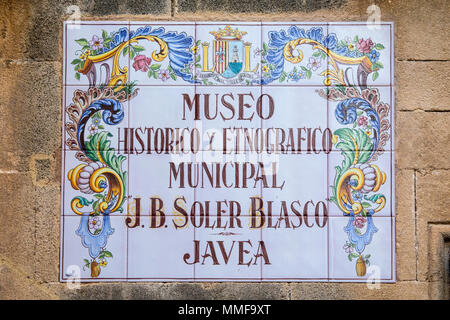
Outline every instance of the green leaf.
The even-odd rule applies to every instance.
[[[373,73],[372,78],[373,82],[374,81],[378,78],[379,74],[380,73],[377,72]]]
[[[196,61],[197,63],[200,62],[201,58],[200,55],[197,55],[196,57]]]
[[[362,202],[362,206],[365,208],[370,208],[371,206],[371,204],[367,202]]]
[[[99,205],[99,201],[98,200],[94,202],[92,206],[92,208],[94,211],[98,211]]]
[[[354,40],[355,43],[359,42],[357,41],[359,40],[357,35],[355,35]]]
[[[170,73],[170,77],[174,80],[176,80],[176,74],[174,73]]]
[[[311,70],[307,70],[306,73],[307,78],[310,79],[312,75],[312,71]]]
[[[133,59],[134,58],[136,53],[134,52],[136,51],[130,51],[130,59]]]
[[[108,34],[106,30],[102,30],[102,36],[103,40],[106,40],[108,38]]]
[[[156,71],[160,69],[161,65],[162,64],[153,64],[149,67],[154,71]]]
[[[268,51],[268,47],[267,43],[264,42],[263,45],[263,50],[267,52]]]
[[[375,45],[375,49],[380,50],[384,49],[385,48],[384,45],[383,45],[379,43],[378,43]]]
[[[99,125],[98,127],[99,129],[103,129],[106,128],[102,125]]]
[[[77,65],[81,63],[82,61],[79,59],[75,59],[70,63],[73,65]]]
[[[78,73],[75,73],[75,78],[78,80],[80,80],[80,73],[76,72]]]
[[[94,197],[98,199],[103,199],[103,195],[101,194],[94,194]]]
[[[123,52],[123,56],[127,56],[126,55],[129,51],[129,46],[126,46],[123,50],[122,54]]]
[[[139,45],[135,45],[134,44],[133,49],[137,52],[145,51],[145,48]]]
[[[112,258],[113,256],[111,252],[104,250],[106,251],[101,252],[103,253],[105,257],[109,257]]]
[[[321,52],[319,51],[315,51],[313,54],[314,57],[317,57],[321,55]]]
[[[148,70],[147,74],[150,79],[153,75],[153,70],[149,69],[149,72]]]
[[[79,45],[84,46],[89,46],[89,44],[87,40],[88,39],[82,38],[81,39],[75,40]]]

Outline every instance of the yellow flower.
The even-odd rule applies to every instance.
[[[349,43],[348,48],[351,52],[352,51],[356,48],[355,47],[353,43]]]
[[[100,261],[100,265],[101,267],[105,267],[107,264],[107,260],[105,259],[101,259]]]
[[[366,129],[368,130],[365,130],[365,134],[369,136],[371,136],[372,132],[370,129]]]
[[[266,65],[264,65],[262,69],[264,73],[265,72],[268,72],[269,71],[269,67]]]
[[[337,144],[338,140],[338,136],[337,135],[333,135],[332,138],[332,142],[333,144]]]
[[[86,50],[80,57],[81,60],[85,60],[90,54],[90,50]]]
[[[198,47],[197,46],[193,46],[191,50],[194,54],[196,54],[198,50]]]

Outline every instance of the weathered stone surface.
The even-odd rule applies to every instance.
[[[450,151],[450,133],[448,125],[450,118],[450,112],[440,113],[418,111],[416,112],[397,112],[396,127],[396,164],[400,169],[409,168],[450,168],[450,162],[447,156]]]
[[[0,122],[2,128],[6,133],[1,135],[2,151],[27,154],[42,153],[50,154],[61,149],[61,76],[60,63],[48,62],[6,61],[0,61],[0,67],[3,71],[0,76],[1,81],[8,84],[0,89],[0,111],[2,115]]]
[[[24,48],[27,43],[28,33],[31,17],[31,4],[27,1],[1,1],[0,20],[0,59],[19,59],[26,58],[28,53]]]
[[[450,110],[450,92],[447,85],[448,79],[448,74],[450,74],[450,61],[440,62],[433,61],[431,62],[422,62],[402,61],[397,63],[396,68],[397,77],[396,94],[397,102],[396,106],[398,110],[435,110],[439,111],[446,110]],[[412,81],[410,77],[416,75],[420,75],[416,82]]]
[[[311,12],[322,9],[334,10],[339,8],[347,1],[343,0],[298,0],[294,1],[284,0],[277,1],[263,0],[259,1],[249,0],[202,0],[198,1],[186,0],[177,0],[177,6],[178,12],[220,11],[219,10],[236,13],[244,13],[259,12],[263,13],[282,12]]]
[[[144,1],[138,0],[127,0],[124,5],[125,12],[131,14],[135,15],[152,14],[156,14],[169,13],[171,6],[171,0],[148,0]]]
[[[428,238],[431,231],[429,223],[444,222],[448,222],[450,217],[450,199],[449,195],[450,185],[450,170],[436,170],[429,172],[425,171],[417,173],[417,225],[418,245],[418,280],[424,280],[429,279],[429,244]]]
[[[380,284],[380,289],[369,289],[366,283],[335,283],[331,284],[321,283],[291,283],[291,299],[295,300],[300,299],[342,299],[346,300],[351,299],[362,299],[366,300],[379,299],[428,299],[428,282],[408,281],[401,281],[394,284]]]
[[[413,170],[399,170],[396,174],[396,187],[397,191],[396,200],[396,249],[397,271],[397,280],[416,280],[416,256],[415,217],[415,201],[414,197],[415,173]]]
[[[45,285],[36,282],[30,279],[27,273],[25,273],[3,259],[0,258],[0,299],[3,300],[7,299],[10,300],[18,300],[25,299],[29,300],[42,299],[58,299],[57,295]]]
[[[6,257],[14,264],[27,273],[29,277],[33,277],[34,271],[34,260],[36,248],[36,240],[35,235],[36,231],[35,218],[38,208],[33,206],[32,196],[34,189],[28,177],[24,174],[0,174],[0,186],[8,186],[8,188],[2,188],[2,194],[0,202],[0,223],[2,230],[0,233],[0,256]]]

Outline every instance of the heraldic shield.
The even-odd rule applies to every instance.
[[[216,68],[215,70],[225,78],[231,78],[237,75],[241,71],[243,64],[243,45],[242,41],[234,40],[214,40],[214,60]]]

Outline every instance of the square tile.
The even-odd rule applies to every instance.
[[[64,66],[64,77],[63,82],[67,85],[79,85],[100,86],[98,85],[121,86],[129,81],[125,80],[128,76],[129,60],[128,56],[123,54],[124,47],[122,43],[128,41],[129,37],[128,21],[109,21],[107,22],[81,21],[78,29],[68,29],[69,23],[64,23],[64,38],[63,42],[65,55]]]
[[[321,97],[328,97],[328,126],[333,134],[332,145],[332,150],[350,149],[355,150],[372,151],[373,149],[381,151],[388,151],[395,150],[394,145],[394,103],[393,88],[388,86],[383,87],[364,88],[358,87],[331,87],[320,92]]]
[[[191,166],[190,155],[176,154],[148,154],[144,153],[129,155],[129,180],[132,181],[129,188],[129,194],[132,199],[140,198],[140,203],[141,215],[147,215],[152,212],[161,211],[167,214],[173,214],[175,206],[185,205],[189,209],[194,201],[195,179],[193,175],[194,169],[190,170]]]
[[[325,211],[327,195],[327,154],[310,155],[306,154],[277,154],[262,154],[261,156],[268,182],[267,187],[262,189],[262,194],[264,202],[271,201],[274,203],[273,208],[275,214],[279,214],[282,201],[287,202],[289,208],[292,201],[298,201],[297,211],[304,212],[304,208],[309,206],[313,216],[315,208],[325,215]],[[294,214],[290,208],[288,214]]]
[[[349,217],[330,217],[329,227],[330,231],[329,239],[330,281],[361,282],[372,281],[391,282],[395,282],[395,219],[390,217],[377,217],[355,220]]]
[[[262,27],[262,84],[272,86],[318,86],[325,85],[328,58],[327,54],[328,32],[326,23],[298,23],[296,22],[286,23],[263,22]]]
[[[198,46],[198,60],[196,64],[196,78],[201,86],[219,85],[230,86],[251,86],[260,84],[261,70],[261,23],[257,22],[196,22],[196,39],[201,48]]]
[[[252,150],[258,136],[261,125],[262,118],[266,116],[263,112],[267,112],[270,108],[270,101],[261,95],[261,86],[250,87],[244,86],[239,86],[232,88],[228,86],[197,86],[196,91],[196,98],[198,95],[199,111],[198,117],[195,113],[195,126],[198,130],[202,138],[201,150],[205,151],[214,150],[222,150],[226,152],[245,151]]]
[[[194,128],[195,111],[196,105],[195,98],[195,91],[194,87],[169,86],[141,86],[137,87],[138,93],[130,102],[130,127],[134,131],[130,136],[130,140],[127,146],[129,151],[135,153],[161,153],[196,150],[200,150],[201,136]]]
[[[329,215],[338,216],[347,215],[353,213],[360,214],[364,216],[371,214],[375,216],[395,216],[395,192],[394,188],[395,171],[394,154],[391,152],[386,152],[363,162],[359,162],[366,154],[350,151],[343,154],[336,152],[330,152],[328,159],[328,166],[329,200],[328,207]],[[358,155],[359,159],[355,164],[355,160]]]
[[[266,180],[259,154],[251,152],[243,152],[235,154],[224,154],[219,151],[205,151],[197,154],[194,161],[198,171],[198,185],[195,191],[196,195],[195,200],[204,203],[209,202],[209,211],[211,215],[219,215],[222,211],[224,215],[229,215],[231,211],[235,215],[247,216],[253,214],[252,205],[256,203],[261,196],[261,189]],[[267,182],[269,185],[272,181]]]
[[[87,150],[91,151],[100,150],[118,150],[123,151],[126,146],[123,142],[127,133],[129,125],[129,98],[131,97],[127,92],[109,87],[65,86],[64,89],[64,101],[63,146],[64,150]]]
[[[152,216],[147,215],[140,218],[141,225],[134,228],[128,228],[128,280],[131,281],[182,281],[186,280],[191,281],[194,279],[194,265],[189,263],[193,260],[186,255],[193,254],[194,242],[194,227],[182,215],[165,215],[163,220],[158,216]]]
[[[91,152],[87,155],[83,153],[74,151],[66,151],[63,153],[62,188],[63,192],[62,197],[62,215],[77,215],[93,213],[98,213],[110,211],[112,215],[126,215],[127,211],[127,204],[129,180],[128,178],[129,170],[129,163],[127,158],[115,152],[109,151],[102,151],[98,153]],[[108,204],[108,208],[101,208],[104,202]]]
[[[294,215],[284,216],[279,224],[274,224],[271,228],[267,222],[262,231],[262,239],[265,244],[270,261],[270,264],[264,264],[262,270],[262,276],[263,280],[279,281],[328,281],[328,225],[326,221],[321,228],[316,222],[313,215],[311,220],[306,222],[303,215],[296,216]]]
[[[194,70],[196,62],[195,59],[196,48],[195,31],[195,23],[161,22],[133,22],[130,22],[130,48],[128,52],[130,60],[130,74],[131,82],[138,85],[190,86],[194,86]]]
[[[251,217],[245,216],[238,218],[240,223],[235,223],[231,228],[229,224],[227,227],[211,229],[203,228],[196,229],[195,238],[199,247],[199,253],[198,261],[195,265],[195,279],[201,281],[226,281],[230,280],[253,281],[259,281],[261,278],[261,271],[262,265],[270,262],[264,254],[264,246],[261,242],[261,228],[252,228],[254,225]]]
[[[330,137],[331,133],[327,129],[327,100],[318,94],[319,87],[304,87],[286,88],[267,86],[263,86],[262,94],[269,99],[273,103],[272,113],[268,107],[262,122],[265,144],[264,148],[267,152],[316,154],[327,152],[330,147]]]
[[[332,58],[330,58],[330,71],[339,74],[336,71],[342,70],[346,72],[337,78],[340,80],[335,83],[352,86],[391,86],[393,83],[393,24],[389,22],[383,22],[376,26],[363,22],[345,23],[335,22],[331,22],[328,27],[330,38],[328,48],[332,53]],[[338,70],[333,66],[336,64]]]
[[[121,216],[101,216],[63,216],[61,220],[62,253],[61,254],[61,271],[60,275],[61,281],[72,281],[77,278],[83,282],[87,282],[103,280],[110,281],[124,281],[127,277],[127,232],[125,224],[125,217]]]

